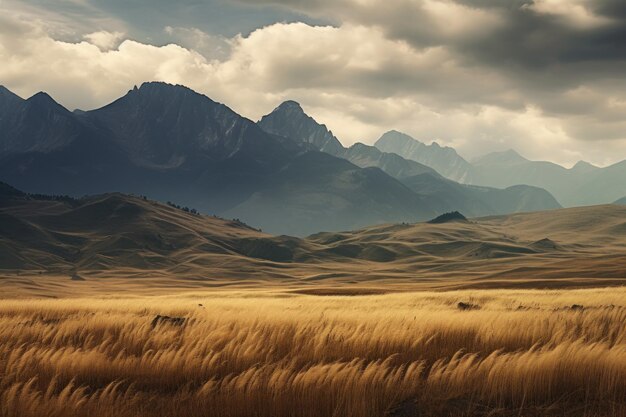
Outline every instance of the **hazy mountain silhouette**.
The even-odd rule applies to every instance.
[[[414,161],[403,158],[395,153],[383,152],[375,147],[357,143],[349,148],[344,148],[336,137],[327,128],[305,113],[299,104],[291,101],[282,104],[259,121],[260,126],[272,133],[292,139],[299,143],[305,143],[320,149],[330,149],[334,155],[342,157],[361,167],[377,167],[401,181],[417,194],[427,197],[429,205],[435,212],[442,213],[458,210],[471,216],[480,216],[560,208],[558,202],[547,192],[536,187],[518,186],[503,190],[491,188],[462,185],[444,178],[433,169]],[[414,148],[408,147],[411,151],[418,152],[425,149],[430,153],[430,162],[438,158],[443,167],[448,162],[457,167],[472,167],[450,148],[442,148],[435,144],[427,146],[397,132],[389,132],[378,142],[392,146],[395,140],[410,141],[417,144]]]
[[[445,208],[457,210],[471,217],[475,217],[491,215],[556,209],[562,207],[549,192],[541,188],[523,185],[519,185],[501,189],[461,184],[447,179],[425,174],[402,179],[403,183],[413,190],[428,198],[431,203],[441,211]]]
[[[512,149],[507,150],[498,152],[493,152],[479,157],[472,160],[472,165],[475,166],[498,165],[508,165],[510,166],[518,164],[524,164],[530,162],[523,157],[516,151]]]
[[[288,101],[281,104],[269,114],[265,116],[258,122],[259,126],[268,132],[291,139],[298,143],[307,144],[318,150],[346,159],[358,166],[363,168],[372,167],[378,167],[390,175],[399,178],[426,173],[438,175],[435,170],[429,167],[401,157],[395,154],[382,152],[375,147],[358,143],[346,149],[327,127],[306,114],[300,105],[293,101]]]
[[[506,188],[516,185],[527,185],[542,188],[548,191],[563,205],[570,206],[601,204],[610,203],[626,194],[626,160],[605,168],[596,167],[582,160],[569,170],[557,164],[545,161],[530,161],[513,150],[494,152],[468,162],[459,157],[453,149],[440,147],[434,144],[429,147],[407,135],[391,132],[384,135],[375,145],[384,151],[393,151],[406,158],[414,160],[437,169],[445,177],[468,184],[501,188]]]
[[[626,161],[604,168],[599,168],[583,161],[568,169],[554,163],[543,161],[531,161],[512,151],[490,154],[473,161],[473,172],[470,183],[498,187],[505,187],[515,184],[526,184],[543,188],[551,192],[563,206],[577,206],[609,203],[626,194]]]
[[[431,145],[427,145],[414,139],[407,135],[397,131],[392,130],[382,135],[376,142],[374,146],[384,152],[395,153],[407,159],[415,161],[432,168],[445,177],[460,182],[465,182],[470,174],[472,168],[470,164],[456,153],[454,149],[447,147],[441,147],[435,141]]]
[[[268,186],[255,193],[252,197],[236,207],[225,212],[225,216],[241,218],[265,230],[289,230],[298,235],[306,235],[322,230],[346,230],[358,228],[373,224],[408,221],[413,222],[425,220],[435,215],[440,210],[429,199],[422,197],[382,171],[376,168],[360,168],[347,161],[319,152],[307,152],[295,158],[281,170],[268,178]]]

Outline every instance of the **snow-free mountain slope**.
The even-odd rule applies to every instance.
[[[376,142],[374,146],[384,152],[393,153],[397,154],[407,159],[415,161],[432,168],[445,177],[460,182],[467,182],[471,173],[471,165],[457,154],[455,150],[449,147],[441,147],[434,141],[430,146],[416,140],[409,136],[400,132],[392,130],[382,135]]]
[[[335,136],[324,125],[320,125],[311,117],[305,114],[299,103],[290,100],[282,103],[272,112],[261,119],[258,123],[260,127],[266,131],[295,140],[300,143],[309,144],[315,149],[334,155],[340,154],[343,150],[343,146]]]
[[[319,123],[305,112],[299,104],[293,101],[288,101],[281,104],[269,114],[265,116],[258,122],[259,126],[268,132],[288,138],[299,143],[311,145],[315,149],[343,158],[362,168],[377,167],[394,177],[399,178],[426,173],[437,175],[435,170],[424,165],[403,158],[395,154],[385,153],[374,147],[358,143],[346,149],[341,143],[324,124]]]
[[[264,230],[291,231],[297,235],[302,236],[321,231],[346,230],[364,227],[368,225],[392,222],[411,222],[428,220],[441,210],[427,198],[411,191],[408,187],[377,168],[361,169],[348,161],[318,152],[307,152],[297,157],[281,170],[268,178],[267,187],[254,194],[250,199],[225,213],[229,217],[243,218]]]
[[[48,95],[42,92],[36,94],[26,100],[20,98],[3,87],[0,87],[0,154],[12,154],[28,152],[49,152],[67,145],[82,135],[87,134],[85,129],[69,111],[56,102]]]

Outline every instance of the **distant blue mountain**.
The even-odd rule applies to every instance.
[[[416,161],[433,168],[447,178],[467,184],[500,188],[506,188],[517,185],[527,185],[542,188],[550,192],[563,206],[576,206],[602,204],[607,204],[626,194],[626,160],[605,168],[600,168],[581,160],[574,167],[568,169],[554,163],[543,161],[530,161],[513,150],[494,152],[468,162],[463,159],[451,148],[443,148],[436,144],[426,145],[407,135],[392,131],[387,133],[376,142],[375,146],[386,152],[394,152],[403,157]]]

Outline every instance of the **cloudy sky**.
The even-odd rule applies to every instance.
[[[357,141],[372,143],[387,129],[399,129],[429,144],[432,140],[454,147],[468,159],[488,152],[514,148],[530,159],[544,159],[568,165],[583,159],[602,166],[626,158],[626,1],[620,0],[138,0],[0,0],[0,83],[25,98],[43,89],[68,108],[90,109],[102,106],[143,81],[158,80],[187,85],[255,120],[289,98],[300,102],[306,111],[325,124],[347,145]]]

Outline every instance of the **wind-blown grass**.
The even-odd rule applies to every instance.
[[[0,417],[59,416],[151,416],[377,416],[390,415],[413,416],[626,416],[626,289],[607,290],[430,292],[351,297],[322,297],[252,292],[218,293],[212,295],[115,299],[5,300],[0,304]],[[183,327],[162,324],[153,329],[150,323],[157,313],[187,318]],[[461,311],[456,306],[461,300],[481,306],[479,310]],[[584,305],[584,309],[570,309],[572,304]]]

